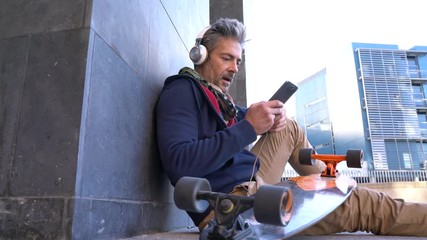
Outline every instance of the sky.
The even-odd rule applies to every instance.
[[[426,14],[427,0],[294,0],[244,0],[244,21],[247,28],[246,59],[247,94],[248,104],[268,99],[286,79],[296,83],[329,66],[340,64],[340,54],[351,52],[351,42],[390,44],[399,45],[399,49],[408,49],[416,45],[427,46],[427,21]]]

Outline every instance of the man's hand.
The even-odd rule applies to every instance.
[[[286,115],[285,111],[283,107],[283,103],[277,100],[272,101],[255,103],[251,105],[248,110],[246,114],[245,119],[254,127],[255,131],[258,135],[262,134],[268,131],[279,131],[283,129],[286,122]]]
[[[274,123],[272,127],[270,128],[269,132],[277,132],[281,131],[285,128],[287,116],[286,113],[286,109],[283,107],[281,108],[280,109],[280,113],[275,115]],[[283,106],[283,104],[281,105]]]

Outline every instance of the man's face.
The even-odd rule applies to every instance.
[[[220,38],[216,47],[212,51],[208,52],[208,60],[204,63],[197,67],[197,72],[209,82],[219,87],[223,92],[223,93],[227,93],[235,75],[238,71],[238,67],[242,60],[242,47],[239,42],[233,39],[229,38]]]

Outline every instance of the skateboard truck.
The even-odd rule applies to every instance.
[[[313,148],[300,148],[299,159],[300,163],[304,165],[314,165],[314,159],[322,161],[326,164],[326,167],[321,174],[322,177],[337,177],[338,171],[336,168],[337,164],[345,160],[347,161],[347,166],[351,168],[361,168],[363,160],[363,150],[347,150],[346,155],[321,154],[316,154]]]
[[[215,213],[215,222],[201,233],[200,239],[231,239],[235,240],[242,239],[256,239],[249,225],[240,216],[241,213],[253,207],[255,217],[258,222],[282,226],[285,226],[290,220],[292,209],[292,195],[289,189],[290,188],[270,185],[261,186],[255,195],[249,196],[244,196],[214,192],[212,192],[208,180],[203,178],[183,177],[175,184],[174,199],[175,203],[178,208],[188,211],[201,213],[207,210],[210,204]]]
[[[239,216],[239,214],[247,210],[253,206],[254,197],[246,197],[235,195],[231,195],[219,193],[214,193],[207,191],[200,191],[197,195],[198,198],[204,199],[208,201],[210,206],[213,206],[215,213],[215,219],[216,223],[213,227],[213,229],[209,229],[208,231],[207,239],[245,239],[251,234],[251,230],[248,226]]]

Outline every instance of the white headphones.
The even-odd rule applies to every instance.
[[[195,65],[199,65],[203,63],[207,58],[208,54],[208,52],[205,46],[201,44],[202,39],[207,30],[211,29],[210,28],[210,26],[205,28],[198,34],[195,45],[192,48],[189,53],[189,56],[192,61]]]

